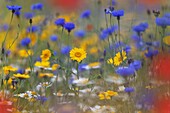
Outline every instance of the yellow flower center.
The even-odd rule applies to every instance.
[[[77,57],[81,57],[82,54],[80,52],[76,52],[75,55]]]

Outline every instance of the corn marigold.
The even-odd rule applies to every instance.
[[[81,48],[73,48],[70,52],[70,57],[73,61],[74,60],[78,62],[82,62],[81,61],[86,58],[86,53],[87,55],[86,51],[85,51]]]
[[[51,55],[51,51],[48,49],[46,49],[42,51],[42,55],[40,56],[43,62],[44,61],[48,61],[50,59]]]
[[[122,52],[120,52],[116,53],[115,57],[113,58],[108,59],[107,62],[109,64],[114,64],[115,66],[119,66],[123,61],[127,59],[126,53],[123,49]]]

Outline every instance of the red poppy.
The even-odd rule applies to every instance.
[[[4,100],[0,100],[0,113],[11,113],[12,109],[12,102],[10,101]]]
[[[163,99],[159,99],[155,100],[153,113],[170,113],[170,98],[161,98]]]
[[[83,5],[84,7],[84,0],[48,0],[49,3],[53,6],[57,8],[59,8],[65,11],[74,11],[82,7]]]
[[[162,53],[158,55],[154,58],[153,59],[152,63],[151,64],[151,70],[154,76],[159,80],[170,81],[170,54],[168,53]]]
[[[148,7],[153,6],[160,5],[161,1],[162,0],[139,0],[139,4],[140,4],[144,5]]]

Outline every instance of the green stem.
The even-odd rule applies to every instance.
[[[14,13],[12,13],[11,18],[9,25],[9,27],[7,31],[3,41],[2,43],[2,47],[3,49],[7,38],[7,36],[9,32],[10,27],[12,22]]]

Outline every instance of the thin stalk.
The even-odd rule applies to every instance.
[[[7,31],[3,41],[2,44],[2,48],[3,48],[7,38],[7,36],[9,32],[10,27],[12,22],[14,13],[12,11],[11,19],[10,20],[9,27]]]

